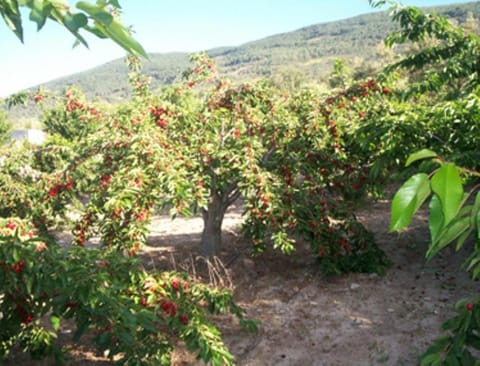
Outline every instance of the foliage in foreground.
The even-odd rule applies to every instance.
[[[413,216],[425,202],[429,201],[429,229],[431,238],[426,255],[428,260],[446,247],[456,242],[456,251],[467,247],[471,252],[465,263],[466,269],[470,271],[473,279],[479,278],[480,270],[480,201],[478,163],[478,90],[479,86],[478,57],[480,42],[477,36],[467,33],[449,23],[446,18],[431,14],[424,14],[417,8],[394,5],[393,19],[400,23],[401,29],[387,38],[387,44],[403,44],[411,42],[422,47],[388,68],[389,71],[407,69],[410,73],[409,85],[402,94],[412,104],[416,102],[422,105],[414,109],[429,128],[423,142],[428,148],[413,154],[407,159],[406,167],[418,161],[428,159],[429,173],[417,173],[410,177],[395,194],[392,204],[391,231],[398,231],[408,226]],[[480,325],[479,296],[461,300],[454,306],[458,314],[443,324],[443,329],[448,333],[437,340],[421,357],[420,365],[479,365],[478,354],[480,347]],[[378,7],[387,1],[370,1]],[[464,187],[465,181],[474,186],[468,189]],[[443,159],[429,148],[441,152]]]
[[[233,363],[233,358],[224,345],[219,332],[208,319],[208,313],[231,313],[237,316],[243,326],[254,329],[255,323],[244,319],[244,311],[235,305],[230,290],[212,288],[197,282],[182,273],[146,271],[137,259],[119,255],[116,251],[75,246],[64,249],[53,241],[42,238],[21,219],[0,219],[0,282],[2,286],[2,294],[0,298],[0,359],[7,356],[11,347],[17,343],[34,358],[52,357],[59,364],[65,355],[55,342],[62,330],[63,320],[72,319],[66,326],[74,326],[73,340],[87,339],[119,364],[138,365],[150,365],[169,364],[170,353],[177,338],[185,342],[189,350],[198,353],[198,358],[216,365]]]
[[[147,58],[147,56],[142,46],[131,36],[130,32],[119,20],[117,15],[121,7],[118,0],[98,0],[95,4],[85,1],[79,1],[75,5],[79,11],[75,12],[65,0],[49,0],[35,1],[31,0],[17,1],[11,1],[9,0],[0,2],[0,14],[8,28],[23,42],[24,38],[22,12],[22,7],[29,11],[29,19],[37,25],[37,30],[41,30],[47,21],[47,20],[55,22],[65,27],[76,39],[76,44],[80,43],[88,47],[87,41],[81,32],[88,32],[99,38],[108,38],[130,53]]]
[[[405,182],[395,195],[392,204],[391,231],[398,231],[408,226],[413,216],[424,203],[429,199],[429,226],[431,239],[426,256],[430,259],[447,246],[456,242],[456,251],[466,246],[472,251],[465,264],[467,270],[471,272],[473,280],[479,277],[480,271],[480,192],[478,185],[466,192],[463,186],[461,175],[480,177],[480,173],[459,167],[453,163],[442,161],[431,150],[423,150],[415,154],[407,161],[407,165],[421,159],[434,158],[441,166],[431,174],[419,173],[413,176]],[[474,354],[480,350],[480,327],[479,298],[461,299],[455,307],[458,315],[444,323],[443,329],[448,331],[448,335],[437,339],[422,357],[421,365],[471,365],[475,364]],[[468,242],[469,237],[473,239],[473,246]]]

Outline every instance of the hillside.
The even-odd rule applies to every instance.
[[[366,70],[377,67],[380,57],[378,49],[386,35],[395,28],[387,12],[376,12],[338,21],[313,25],[290,32],[272,36],[235,47],[227,47],[212,49],[207,51],[218,65],[222,74],[237,81],[294,74],[298,75],[301,79],[315,82],[324,80],[332,70],[333,59],[340,58],[348,60],[350,67],[362,68]],[[127,68],[124,59],[118,59],[87,71],[54,80],[40,86],[60,93],[69,85],[79,85],[89,97],[103,99],[113,103],[129,95],[129,88],[127,80]],[[150,60],[144,63],[144,72],[152,78],[152,86],[156,88],[180,80],[182,72],[189,66],[188,53],[172,53],[168,54],[150,54]],[[434,11],[444,14],[460,23],[464,22],[469,11],[477,18],[480,18],[480,2],[470,2],[470,3],[432,8],[426,8],[427,12]],[[32,113],[24,110],[13,111],[13,119],[19,119]]]

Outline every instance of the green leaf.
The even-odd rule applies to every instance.
[[[441,362],[441,358],[440,354],[436,353],[432,353],[434,354],[428,354],[423,357],[422,358],[420,364],[422,366],[436,365],[437,364],[440,362]]]
[[[93,28],[98,30],[111,39],[128,52],[134,54],[141,56],[148,59],[148,56],[142,46],[135,40],[121,23],[110,14],[100,7],[94,5],[84,1],[81,1],[76,4],[76,7],[91,16],[95,21],[95,27]],[[85,28],[87,30],[94,33],[93,29]]]
[[[30,293],[32,292],[32,290],[34,278],[30,276],[29,276],[25,278],[25,284],[27,292]]]
[[[119,0],[110,0],[109,3],[111,5],[118,9],[121,9],[121,7],[118,1]]]
[[[465,231],[459,238],[457,242],[456,249],[456,251],[459,251],[462,247],[467,238],[470,236],[473,230],[469,224],[470,230]]]
[[[464,216],[454,221],[447,227],[439,233],[439,238],[438,236],[437,242],[432,243],[429,248],[426,255],[427,259],[430,259],[442,249],[449,244],[458,238],[464,232],[470,227],[470,218]]]
[[[467,271],[469,271],[476,265],[480,262],[480,257],[476,254],[480,254],[478,251],[475,251],[475,252],[471,254],[471,256],[466,260],[470,263],[469,264],[467,267]]]
[[[434,175],[431,180],[431,185],[432,189],[438,196],[440,200],[444,217],[444,226],[449,224],[457,214],[461,206],[464,196],[464,191],[458,169],[454,164],[448,163],[450,164],[444,164]]]
[[[437,241],[439,234],[443,227],[444,219],[441,203],[437,194],[433,194],[429,206],[429,227],[431,238],[432,243]]]
[[[480,273],[480,265],[478,265],[478,261],[476,267],[473,271],[472,276],[471,274],[472,279],[476,279]],[[473,268],[475,265],[476,264],[472,264],[469,266]]]
[[[448,347],[451,342],[451,338],[448,336],[442,336],[438,338],[437,338],[431,346],[430,346],[425,354],[437,353],[442,352]]]
[[[477,239],[479,239],[480,241],[480,190],[476,195],[474,204],[473,204],[471,216],[471,225],[476,229],[477,233]]]
[[[76,24],[78,29],[79,28],[84,28],[88,23],[88,19],[85,15],[81,13],[78,13],[73,16],[73,20]]]
[[[477,350],[480,350],[480,337],[477,336],[473,334],[469,334],[468,339],[468,343]],[[474,317],[476,324],[477,328],[478,326],[478,316],[476,316]]]
[[[79,27],[73,15],[67,14],[64,18],[64,25],[73,33],[77,33],[79,29]]]
[[[429,158],[437,157],[436,153],[428,149],[423,149],[409,156],[405,165],[407,167],[413,163],[413,162],[424,159]]]
[[[117,334],[119,339],[123,344],[127,345],[127,347],[133,344],[134,343],[134,339],[130,333],[126,331],[119,331]]]
[[[87,330],[89,327],[89,323],[88,318],[85,313],[81,312],[78,317],[77,320],[77,328],[75,332],[74,331],[73,339],[74,341],[78,341],[81,337]]]
[[[37,31],[41,30],[41,29],[44,25],[46,21],[47,17],[45,13],[44,8],[45,5],[43,1],[38,0],[34,0],[32,4],[32,9],[30,13],[29,19],[37,23]]]
[[[375,8],[381,7],[385,5],[386,4],[386,0],[369,0],[370,7],[371,6]]]
[[[23,32],[21,14],[19,10],[18,3],[12,0],[5,0],[0,2],[0,12],[6,24],[14,33],[20,40],[23,44]]]
[[[13,248],[12,256],[14,261],[17,262],[20,260],[20,255],[18,251],[18,248],[16,247]]]
[[[431,193],[427,174],[421,173],[413,176],[403,184],[401,188],[396,193],[393,199],[390,228],[390,232],[400,230],[409,225],[414,214],[422,205]]]
[[[151,313],[147,311],[142,311],[144,312],[139,313],[137,320],[140,326],[141,326],[146,330],[150,331],[151,332],[155,332],[156,330],[155,326],[156,318],[156,317],[151,314]]]
[[[477,239],[480,240],[480,211],[477,211],[476,218],[476,225],[477,235]]]
[[[476,361],[475,359],[470,352],[467,349],[463,352],[461,360],[461,365],[476,365]]]
[[[60,325],[60,318],[58,316],[54,315],[53,314],[50,318],[50,321],[54,330],[57,331],[59,329]]]
[[[459,327],[461,323],[461,318],[457,316],[454,317],[449,319],[442,324],[442,329],[445,330],[450,330],[459,328]],[[457,304],[455,305],[457,310],[463,309],[465,306],[466,305],[460,306]]]
[[[449,353],[446,359],[446,363],[450,366],[461,366],[461,365],[457,358],[455,354],[451,353]]]

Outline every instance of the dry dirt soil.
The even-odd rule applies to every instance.
[[[349,274],[327,278],[320,272],[307,248],[300,247],[294,255],[285,256],[278,252],[271,251],[254,258],[249,257],[248,245],[242,238],[238,229],[241,219],[241,208],[235,208],[228,213],[224,223],[224,249],[221,258],[226,270],[220,270],[215,280],[234,287],[236,302],[247,310],[248,316],[261,321],[258,334],[243,332],[230,317],[217,318],[217,323],[231,352],[235,355],[237,364],[245,366],[321,366],[418,365],[418,357],[435,337],[440,335],[440,325],[453,314],[452,307],[458,299],[479,293],[479,283],[471,281],[461,266],[467,254],[447,249],[427,264],[423,256],[428,242],[427,216],[421,213],[407,230],[400,234],[388,234],[390,201],[386,199],[368,203],[356,216],[376,235],[377,240],[393,262],[384,276],[364,274]],[[160,269],[185,269],[194,273],[193,265],[202,226],[201,220],[197,218],[171,220],[166,217],[156,217],[152,225],[152,235],[144,252],[145,264]],[[111,364],[104,358],[85,348],[76,346],[72,351],[73,357],[68,365],[102,366]],[[199,365],[194,356],[180,350],[173,355],[173,365]],[[49,365],[26,360],[24,355],[15,352],[5,365]],[[64,329],[66,338],[70,330]]]

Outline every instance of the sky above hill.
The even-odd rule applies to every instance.
[[[196,52],[222,46],[234,46],[275,34],[291,31],[313,24],[338,20],[374,11],[369,5],[367,0],[342,0],[330,1],[308,0],[125,0],[119,0],[123,10],[122,20],[125,25],[131,25],[135,32],[135,37],[149,53],[186,52]],[[47,23],[43,29],[37,33],[34,24],[28,21],[28,12],[23,13],[24,22],[24,45],[20,42],[0,19],[0,97],[63,76],[86,70],[114,59],[125,56],[125,52],[110,41],[87,37],[90,48],[78,47],[72,49],[74,39],[57,24]],[[469,2],[464,0],[403,0],[404,4],[418,6],[430,6]],[[68,1],[73,5],[78,1]]]

